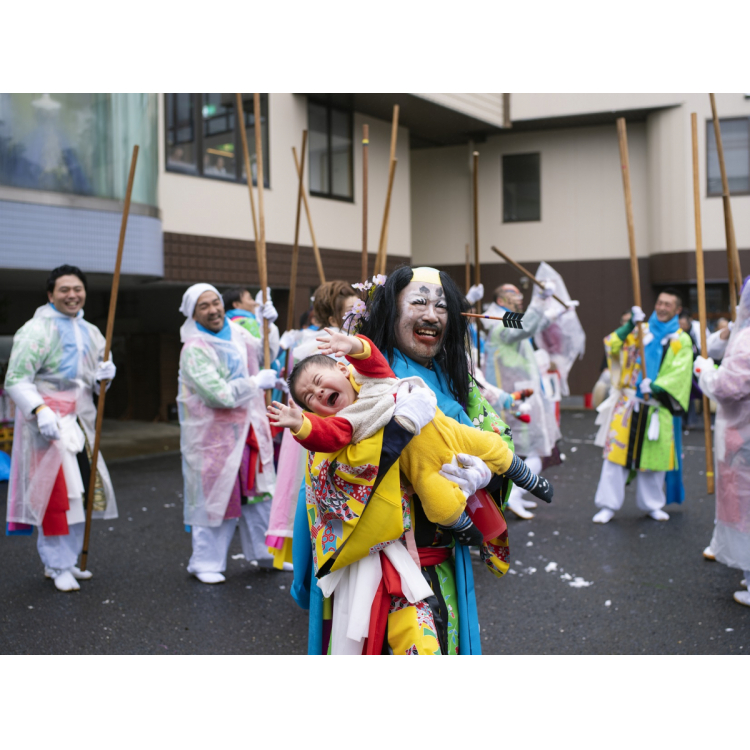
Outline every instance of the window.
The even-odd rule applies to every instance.
[[[506,155],[502,157],[503,199],[503,222],[539,221],[541,217],[540,194],[540,153]]]
[[[236,110],[236,96],[232,93],[165,94],[166,128],[166,170],[223,180],[243,183],[247,181],[239,127],[245,126],[253,180],[256,185],[255,125],[252,94],[242,94],[243,112],[238,122]],[[268,94],[261,94],[261,121],[263,148],[264,186],[270,187],[268,124]]]
[[[309,189],[311,195],[353,201],[353,155],[352,114],[350,110],[334,108],[330,104],[313,101],[308,101],[309,155]]]
[[[729,119],[720,119],[721,136],[730,194],[745,194],[750,193],[750,118],[731,118]],[[722,196],[722,182],[714,131],[713,120],[708,120],[707,125],[707,196]]]

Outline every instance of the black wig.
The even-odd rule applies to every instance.
[[[467,318],[460,314],[468,307],[464,296],[450,276],[441,270],[440,277],[447,305],[448,317],[444,332],[441,351],[435,359],[447,377],[452,395],[462,406],[466,407],[469,393],[471,360],[467,357],[469,332]],[[371,339],[392,365],[394,360],[394,351],[397,347],[395,332],[399,315],[398,298],[400,293],[412,280],[413,268],[409,266],[400,266],[389,275],[385,284],[377,288],[369,305],[369,319],[364,322],[361,333]]]

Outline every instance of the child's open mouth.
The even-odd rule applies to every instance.
[[[329,407],[332,407],[336,404],[339,394],[338,392],[332,392],[328,398],[327,402]]]

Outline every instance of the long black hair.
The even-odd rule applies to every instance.
[[[443,336],[442,347],[435,359],[447,377],[451,393],[464,408],[468,401],[470,382],[470,371],[474,370],[470,358],[467,359],[468,319],[460,314],[467,306],[464,296],[448,274],[441,271],[440,277],[447,305],[448,317]],[[404,265],[397,268],[389,275],[385,284],[377,288],[368,306],[370,318],[363,323],[361,333],[369,338],[393,365],[394,351],[397,347],[395,332],[399,316],[398,296],[412,280],[413,267]]]

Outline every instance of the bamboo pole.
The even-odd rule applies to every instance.
[[[386,204],[384,210],[383,224],[382,225],[375,271],[376,273],[385,274],[386,266],[389,213],[392,190],[393,179],[395,175],[397,142],[399,114],[400,110],[399,105],[394,105],[393,112],[391,139],[390,144],[388,188],[386,198]]]
[[[731,208],[730,195],[718,114],[714,94],[710,93],[710,98],[716,143],[722,182],[722,195],[725,223],[725,233],[727,245],[730,293],[730,305],[732,320],[736,320],[736,306],[739,299],[742,281],[742,276],[738,251],[737,247]]]
[[[301,152],[301,170],[299,176],[298,196],[296,213],[294,243],[293,248],[291,265],[289,299],[288,303],[287,324],[287,330],[295,329],[295,323],[294,314],[296,299],[296,289],[298,268],[299,246],[299,236],[301,217],[302,203],[302,199],[304,187],[303,180],[308,131],[303,129]]]
[[[362,156],[363,158],[363,191],[362,195],[363,211],[362,230],[363,234],[362,247],[361,276],[363,282],[366,282],[368,278],[368,181],[368,161],[369,139],[369,124],[363,124]]]
[[[478,207],[478,169],[479,151],[473,151],[473,217],[474,239],[474,281],[475,285],[479,285],[481,276],[480,270],[479,251],[479,230]],[[476,322],[477,350],[477,356],[478,366],[481,367],[481,346],[480,348],[482,325],[479,318]],[[482,299],[476,302],[476,314],[482,315]]]
[[[467,295],[471,285],[471,274],[470,247],[469,243],[466,243],[465,250],[465,287]]]
[[[302,191],[302,197],[308,223],[319,279],[321,284],[326,282],[320,253],[314,231],[306,191],[303,184]],[[300,163],[297,156],[296,150],[293,146],[292,150],[298,177],[301,177],[302,173]]]
[[[496,246],[491,246],[492,250],[523,275],[527,276],[530,280],[540,288],[545,289],[544,284],[540,281],[523,266],[511,259],[508,255],[501,251]],[[555,295],[551,297],[568,309],[571,305],[566,304],[563,300]]]
[[[634,305],[642,308],[638,261],[636,250],[629,167],[629,159],[625,118],[621,117],[617,119],[617,125],[625,204],[631,266],[631,276],[633,288]],[[639,321],[636,325],[642,372],[642,377],[647,379],[646,361],[645,356],[641,323]],[[650,400],[648,394],[644,394],[644,400]]]
[[[111,289],[109,310],[107,323],[103,361],[107,361],[110,357],[111,347],[119,286],[122,259],[136,166],[140,146],[135,145],[133,149],[122,217],[116,260]],[[100,384],[100,390],[97,408],[94,443],[91,455],[89,483],[87,497],[84,535],[80,567],[80,571],[86,571],[97,474],[97,468],[104,411],[108,381],[104,380]]]
[[[381,233],[381,241],[376,262],[376,274],[385,274],[386,270],[387,256],[387,236],[392,190],[394,182],[397,164],[397,159],[394,158],[390,163],[389,168],[389,177],[385,208]]]
[[[693,167],[693,189],[696,239],[696,256],[697,286],[700,328],[701,355],[707,358],[706,324],[707,322],[706,309],[704,262],[702,242],[701,212],[700,203],[701,198],[700,187],[697,114],[691,112],[692,149]],[[705,443],[707,494],[714,494],[714,467],[713,452],[710,423],[710,409],[708,397],[704,393],[703,400],[704,434]]]
[[[250,204],[252,216],[254,236],[254,240],[256,247],[256,258],[257,256],[258,236],[259,238],[255,206],[252,189],[252,176],[246,132],[244,120],[244,112],[243,105],[240,93],[236,93],[237,115],[241,122],[240,130],[243,149],[243,154],[248,187]]]

